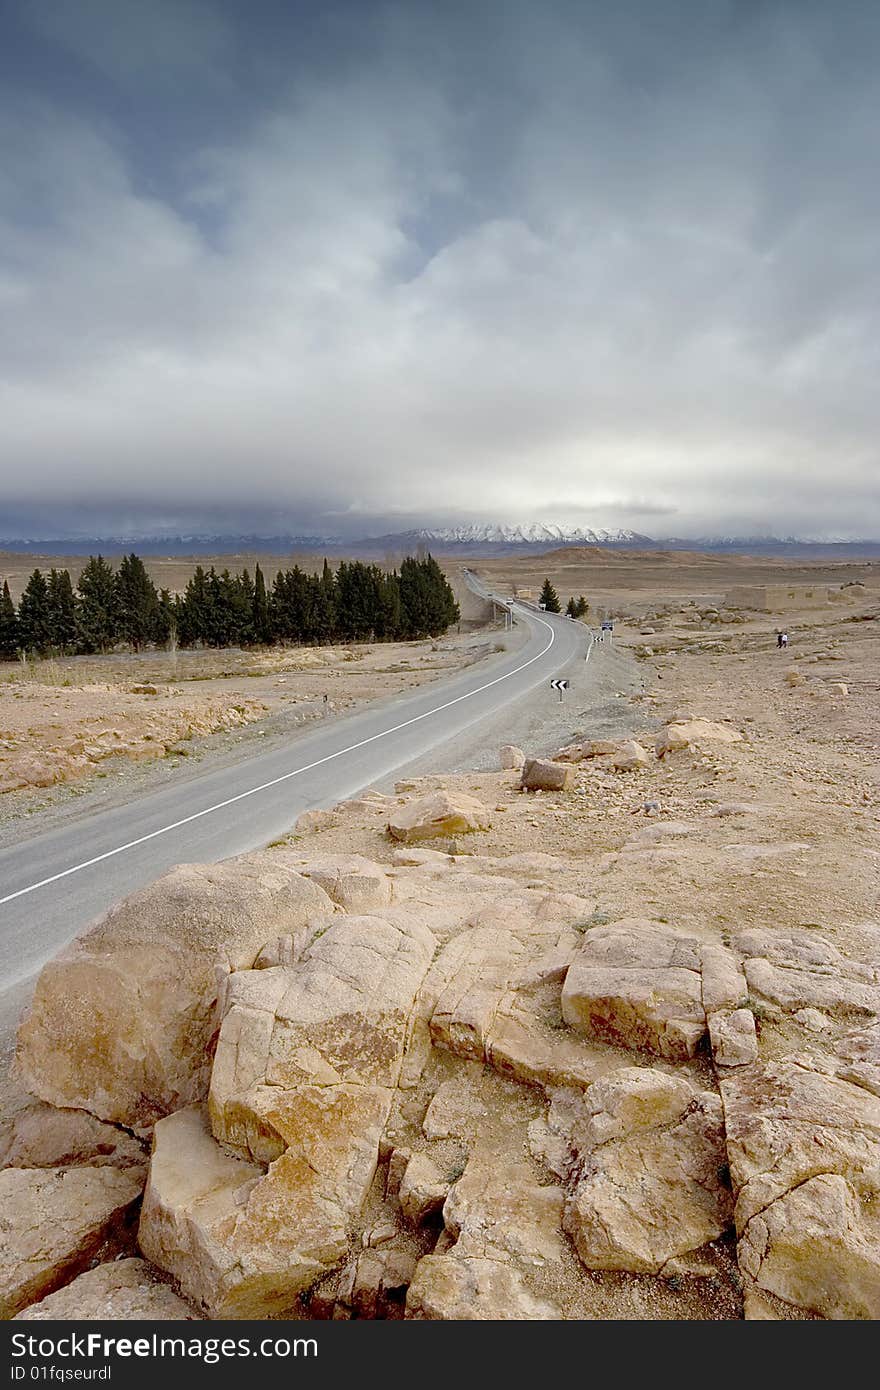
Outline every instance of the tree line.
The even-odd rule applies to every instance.
[[[140,558],[132,552],[115,569],[101,556],[90,556],[74,589],[68,570],[33,571],[16,608],[6,581],[0,594],[0,659],[14,659],[21,653],[44,656],[108,652],[123,644],[138,651],[152,645],[207,646],[214,647],[345,641],[414,640],[438,636],[459,619],[460,610],[444,574],[432,556],[404,558],[399,570],[388,572],[359,561],[341,562],[334,572],[325,558],[321,574],[306,573],[298,566],[277,573],[270,589],[259,566],[234,574],[196,567],[182,594],[157,589]]]
[[[539,603],[545,610],[554,613],[558,613],[562,611],[558,593],[548,577],[544,581],[540,594]],[[589,611],[589,604],[585,596],[581,595],[576,600],[572,595],[568,601],[565,611],[567,616],[578,619],[586,616]]]

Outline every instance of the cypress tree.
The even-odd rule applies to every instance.
[[[209,628],[210,610],[207,579],[204,569],[199,564],[187,584],[179,608],[179,637],[182,645],[189,646],[206,641]]]
[[[551,583],[548,576],[544,581],[540,596],[539,603],[548,611],[552,613],[560,613],[561,607],[557,592]]]
[[[11,660],[15,659],[19,645],[18,619],[15,606],[11,597],[8,582],[4,581],[2,591],[0,595],[0,659]]]
[[[580,595],[575,606],[575,617],[580,618],[585,617],[589,610],[589,604],[585,596]]]
[[[257,643],[264,644],[269,643],[272,639],[272,628],[264,575],[258,563],[255,570],[251,625],[254,639]]]
[[[75,648],[77,641],[77,631],[75,601],[69,571],[51,568],[47,586],[48,621],[51,649],[59,653],[65,653]]]
[[[18,612],[19,640],[20,646],[26,651],[43,654],[51,648],[51,630],[47,580],[39,569],[35,569],[30,577],[23,593]]]
[[[576,602],[573,596],[570,597],[566,606],[565,613],[570,618],[577,618],[577,609]]]
[[[334,574],[326,558],[323,562],[322,573],[313,597],[313,640],[320,642],[328,642],[333,640],[336,634],[337,622],[337,589]]]
[[[79,648],[86,652],[108,652],[119,638],[118,609],[114,571],[102,556],[90,556],[80,575],[77,587],[76,606],[77,637]]]
[[[177,606],[178,602],[177,598],[172,596],[169,589],[164,588],[159,591],[158,610],[155,641],[162,644],[169,644],[179,633]]]
[[[138,651],[157,637],[159,607],[157,591],[142,561],[135,553],[122,558],[116,577],[116,589],[118,605],[120,635]]]

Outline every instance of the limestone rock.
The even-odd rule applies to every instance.
[[[744,1271],[762,1288],[805,1310],[834,1318],[874,1318],[880,1315],[880,1222],[876,1213],[880,1154],[880,1100],[864,1088],[815,1068],[810,1057],[791,1057],[735,1071],[722,1079],[730,1170],[736,1197],[736,1225],[740,1235],[739,1256]]]
[[[612,757],[612,765],[616,771],[636,771],[648,766],[650,761],[649,756],[643,747],[638,743],[632,740],[625,740],[619,746]]]
[[[575,1188],[567,1203],[564,1224],[583,1262],[591,1269],[624,1270],[636,1273],[658,1273],[666,1263],[697,1249],[721,1235],[732,1221],[731,1198],[721,1179],[725,1158],[722,1110],[718,1097],[707,1091],[695,1096],[689,1086],[680,1091],[677,1079],[635,1068],[593,1086],[601,1094],[588,1096],[592,1114],[580,1133],[572,1136],[573,1147],[581,1149]],[[619,1137],[601,1139],[605,1132]]]
[[[793,1056],[742,1069],[721,1078],[731,1175],[737,1200],[737,1227],[741,1232],[753,1217],[818,1171],[838,1173],[860,1187],[880,1164],[880,1099],[861,1087],[817,1069],[808,1056]]]
[[[403,1319],[406,1294],[416,1269],[416,1256],[406,1250],[383,1248],[365,1250],[355,1257],[341,1272],[335,1288],[335,1307],[331,1316],[338,1317],[342,1307],[352,1317],[376,1320]]]
[[[658,734],[655,745],[657,755],[660,759],[671,752],[708,743],[730,744],[742,741],[742,734],[726,725],[700,718],[696,718],[670,723]]]
[[[699,942],[662,925],[642,919],[626,919],[589,931],[566,976],[562,992],[562,1014],[566,1023],[577,1031],[615,1045],[645,1050],[667,1059],[681,1061],[693,1055],[707,1028],[702,1001]]]
[[[399,1202],[404,1217],[411,1226],[419,1226],[431,1215],[441,1210],[449,1192],[449,1185],[431,1158],[424,1154],[415,1154],[408,1162],[399,1187]]]
[[[407,1295],[406,1319],[433,1320],[541,1320],[559,1319],[562,1315],[554,1306],[531,1295],[516,1270],[498,1260],[458,1255],[453,1252],[447,1255],[427,1255],[420,1260]]]
[[[129,1245],[133,1207],[141,1192],[141,1181],[112,1167],[83,1167],[60,1170],[8,1168],[0,1172],[0,1318],[8,1319],[28,1305],[46,1296],[86,1269],[94,1258],[109,1258]]]
[[[554,754],[554,761],[576,763],[593,758],[611,755],[616,753],[620,746],[620,742],[616,740],[603,740],[602,739],[569,744]]]
[[[564,1197],[561,1186],[539,1185],[527,1164],[500,1164],[494,1152],[484,1150],[469,1159],[463,1175],[452,1187],[443,1209],[445,1227],[456,1242],[455,1255],[487,1257],[503,1261],[513,1260],[525,1268],[559,1264],[564,1257],[565,1246],[561,1231]]]
[[[359,855],[331,855],[312,860],[302,868],[303,875],[319,885],[331,899],[349,913],[362,915],[379,911],[390,903],[392,894],[391,881],[381,866]]]
[[[861,1015],[867,1022],[880,1015],[880,979],[874,968],[842,955],[833,945],[809,932],[776,932],[765,929],[750,929],[739,934],[736,943],[745,956],[744,968],[750,992],[770,1001],[786,1012],[795,1013],[808,1008],[817,1008],[833,1017],[841,1017],[848,1020]]]
[[[390,1106],[390,1092],[378,1087],[337,1085],[280,1092],[270,1119],[285,1148],[264,1176],[262,1168],[229,1155],[212,1139],[201,1107],[190,1107],[156,1124],[154,1150],[139,1232],[140,1245],[146,1257],[177,1280],[184,1295],[213,1318],[264,1318],[289,1309],[299,1294],[341,1261],[348,1247],[350,1230],[361,1209],[376,1170],[379,1140]]]
[[[504,745],[499,752],[499,761],[500,767],[504,770],[521,770],[525,761],[525,754],[523,750],[513,745]]]
[[[160,1280],[148,1264],[142,1259],[130,1257],[102,1264],[81,1274],[66,1286],[17,1314],[15,1320],[91,1321],[132,1321],[199,1320],[198,1314],[165,1283]]]
[[[743,1008],[731,1011],[719,1010],[708,1016],[711,1049],[716,1066],[731,1067],[751,1064],[757,1060],[758,1048],[754,1016],[750,1010]]]
[[[543,759],[529,758],[524,763],[520,785],[523,790],[571,791],[575,784],[575,771],[570,765]]]
[[[406,843],[414,843],[435,838],[450,837],[487,829],[489,825],[488,809],[475,797],[459,792],[453,794],[443,791],[439,791],[408,803],[392,812],[387,829],[391,838]]]
[[[865,1202],[841,1175],[824,1173],[807,1180],[750,1220],[739,1245],[739,1263],[762,1287],[794,1305],[836,1319],[877,1319],[880,1315],[880,1217],[874,1209],[877,1201]]]
[[[852,1032],[838,1042],[836,1049],[837,1071],[842,1078],[854,1082],[880,1098],[880,1023]]]
[[[34,1099],[21,1108],[11,1119],[0,1143],[0,1168],[58,1168],[83,1165],[115,1167],[128,1171],[134,1177],[145,1181],[148,1158],[144,1145],[126,1131],[101,1121],[82,1110],[60,1110]]]
[[[265,1162],[278,1155],[278,1140],[267,1126],[261,1091],[291,1088],[308,1083],[331,1086],[342,1082],[395,1087],[399,1078],[414,1000],[433,956],[434,936],[416,920],[405,918],[399,926],[373,916],[339,916],[293,967],[238,972],[231,977],[213,1068],[209,1103],[215,1137]]]
[[[219,955],[235,970],[251,967],[262,946],[273,936],[303,929],[310,918],[334,910],[323,891],[290,868],[280,855],[262,852],[214,865],[181,865],[113,907],[39,974],[32,1006],[19,1031],[18,1058],[27,1088],[55,1106],[88,1110],[103,1120],[145,1130],[159,1117],[205,1095],[210,1073],[209,1043],[215,1027],[214,1009],[218,988],[215,969]]]

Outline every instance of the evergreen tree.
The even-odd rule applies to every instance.
[[[439,635],[460,618],[460,611],[451,589],[437,562],[430,554],[421,559],[405,558],[401,564],[399,583],[401,618],[399,635],[407,640]]]
[[[577,618],[577,605],[573,596],[569,598],[565,611],[566,615],[570,618]]]
[[[74,649],[77,642],[77,632],[75,600],[69,572],[52,568],[50,572],[47,587],[48,622],[51,650],[62,654]]]
[[[200,564],[187,583],[178,611],[178,631],[181,645],[188,647],[207,640],[210,626],[210,607],[207,577],[203,568]]]
[[[376,624],[376,636],[379,641],[392,641],[399,636],[401,629],[401,606],[399,577],[396,571],[384,575],[380,573],[378,603],[378,614]]]
[[[251,618],[251,626],[253,634],[253,640],[261,644],[269,643],[272,639],[272,629],[264,576],[258,563],[255,570]]]
[[[339,634],[344,640],[367,641],[373,636],[377,616],[378,594],[375,575],[370,567],[359,561],[353,561],[348,563],[342,562],[337,570],[337,626]]]
[[[170,644],[179,637],[178,598],[172,596],[169,589],[163,588],[159,593],[155,641],[164,645]]]
[[[19,640],[18,619],[15,606],[11,597],[8,582],[4,581],[2,591],[0,595],[0,660],[15,660],[19,646]]]
[[[30,577],[23,593],[18,612],[19,644],[23,650],[43,654],[49,651],[51,644],[51,630],[47,580],[39,569],[35,569]]]
[[[142,561],[135,553],[122,558],[115,582],[118,606],[120,636],[133,646],[136,651],[156,639],[159,613],[159,604],[157,591]]]
[[[545,578],[538,603],[551,613],[561,613],[561,607],[558,595],[549,578]]]
[[[108,652],[119,638],[117,594],[113,569],[100,555],[90,557],[80,575],[77,587],[76,606],[77,637],[79,649],[86,652]]]
[[[581,595],[578,599],[575,606],[575,617],[580,618],[585,617],[589,611],[589,604],[585,596]]]
[[[333,640],[336,634],[337,614],[337,594],[336,581],[332,570],[326,558],[323,562],[322,573],[314,593],[313,610],[313,640],[317,642],[328,642]]]

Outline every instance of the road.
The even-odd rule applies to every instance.
[[[592,637],[582,624],[516,605],[516,620],[528,628],[528,639],[516,652],[497,657],[415,693],[380,702],[317,731],[297,737],[290,745],[140,796],[125,805],[31,837],[0,852],[0,1047],[7,1043],[38,969],[87,924],[113,903],[180,862],[212,862],[259,847],[287,832],[303,809],[328,806],[404,771],[431,751],[437,772],[453,765],[456,741],[478,724],[485,725],[487,739],[504,729],[504,711],[544,683],[550,700],[549,679],[563,674],[582,683]],[[470,575],[468,582],[481,593],[479,583]]]

